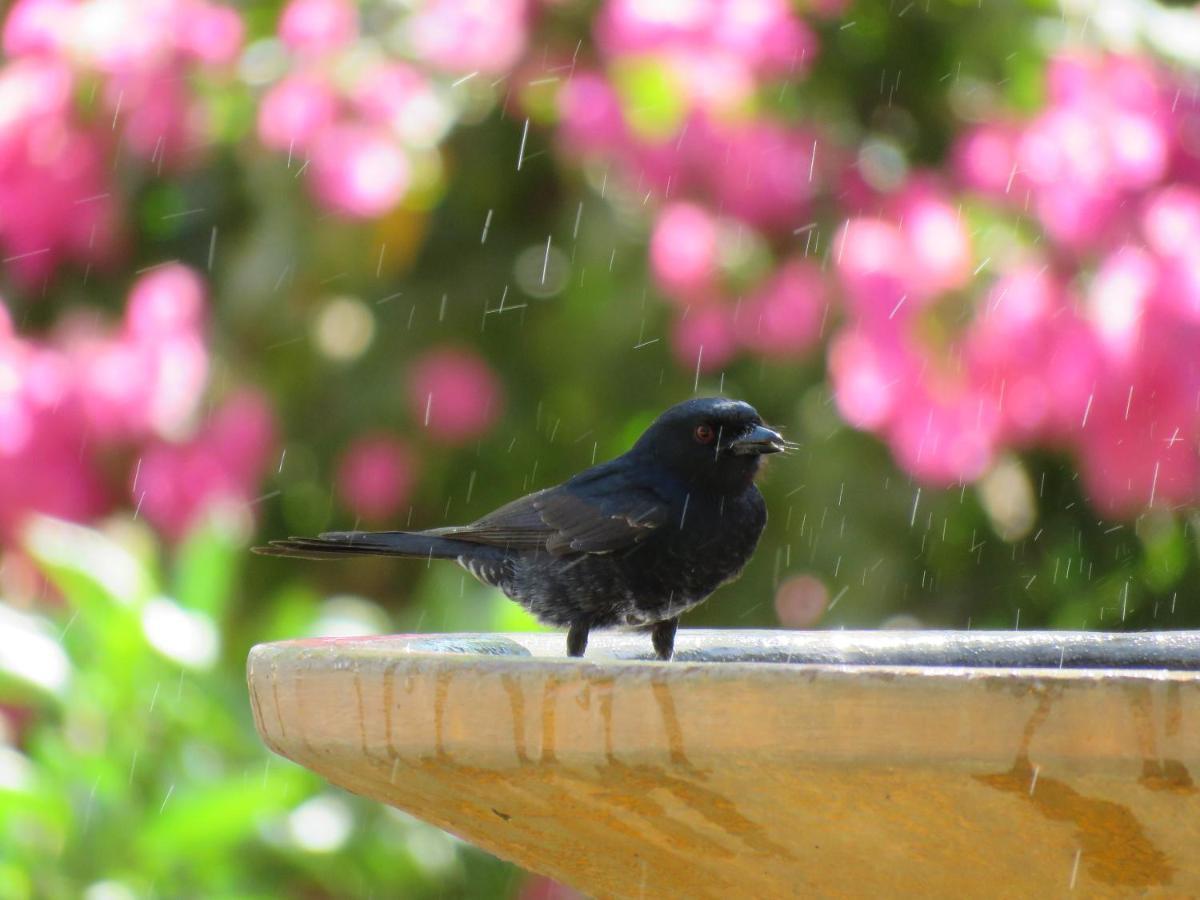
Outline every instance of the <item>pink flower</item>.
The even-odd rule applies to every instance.
[[[1095,420],[1089,419],[1088,438],[1080,443],[1080,468],[1092,502],[1104,514],[1114,516],[1133,516],[1148,506],[1194,502],[1200,491],[1200,469],[1195,450],[1200,434],[1194,409],[1186,407],[1172,409],[1149,398],[1126,400],[1122,391],[1115,391],[1093,409]],[[1138,390],[1132,385],[1131,399]]]
[[[245,29],[242,20],[237,11],[230,7],[198,2],[184,7],[182,28],[178,36],[181,47],[192,60],[208,65],[217,66],[228,65],[235,62],[241,50]]]
[[[481,436],[495,423],[502,411],[504,402],[501,384],[492,370],[482,358],[472,351],[454,348],[443,348],[430,351],[416,361],[408,373],[408,396],[411,416],[437,443],[459,444]]]
[[[358,29],[356,5],[348,0],[291,0],[284,10],[279,23],[278,32],[281,39],[292,50],[303,55],[318,56],[334,52],[349,44],[357,37]]]
[[[889,433],[889,441],[900,465],[925,482],[945,486],[974,480],[983,474],[991,463],[994,454],[997,422],[994,409],[985,397],[969,390],[958,389],[927,391],[911,384],[901,397],[897,415]]]
[[[528,11],[526,0],[429,0],[414,13],[409,23],[410,38],[417,55],[433,66],[451,72],[481,72],[487,74],[502,73],[515,65],[525,48]]]
[[[1141,219],[1141,229],[1149,247],[1162,256],[1171,257],[1181,257],[1194,256],[1196,248],[1200,245],[1200,188],[1176,184],[1164,188],[1149,195],[1143,207]]]
[[[960,211],[943,199],[940,189],[927,180],[915,179],[908,184],[892,202],[908,248],[908,289],[916,296],[928,296],[964,287],[973,270],[971,246]]]
[[[628,136],[618,96],[605,79],[596,73],[580,72],[564,85],[558,95],[560,122],[560,138],[572,154],[590,155],[602,152],[614,152],[626,142]]]
[[[299,154],[306,152],[321,134],[331,127],[338,113],[339,100],[331,87],[319,74],[301,72],[288,76],[273,86],[261,99],[258,114],[258,135],[263,144],[278,151]]]
[[[955,165],[959,177],[964,184],[971,189],[995,196],[1012,195],[1016,200],[1023,196],[1026,183],[1018,169],[1016,155],[1017,129],[1000,124],[990,123],[969,132],[957,142],[954,152]]]
[[[787,129],[765,121],[732,130],[715,127],[711,138],[716,145],[711,156],[702,163],[704,174],[719,208],[748,222],[767,228],[796,227],[822,184],[816,175],[814,152],[820,149],[820,141],[813,134],[797,129]],[[814,171],[814,180],[809,179],[809,171]]]
[[[846,329],[835,338],[831,347],[829,365],[835,400],[842,416],[855,427],[873,431],[881,429],[891,418],[900,397],[908,388],[909,367],[898,347],[873,340],[864,332]]]
[[[774,602],[777,617],[783,626],[791,628],[804,628],[813,626],[826,610],[829,603],[829,593],[824,583],[818,578],[812,575],[798,575],[791,577],[780,583],[776,591]]]
[[[393,63],[377,67],[364,76],[355,87],[352,98],[356,109],[367,121],[387,128],[398,137],[412,146],[427,147],[434,146],[447,126],[448,111],[433,89],[427,77],[415,68],[401,63]]]
[[[217,451],[225,456],[225,467],[235,482],[244,488],[243,495],[248,498],[253,493],[272,455],[276,442],[275,416],[265,397],[256,390],[243,388],[229,397],[212,417],[207,426],[208,440]]]
[[[725,0],[716,4],[715,15],[710,25],[709,39],[737,58],[751,60],[759,71],[773,75],[796,76],[805,72],[817,54],[818,46],[816,36],[803,20],[793,14],[792,6],[785,0]]]
[[[78,521],[88,521],[103,514],[110,508],[111,500],[93,456],[80,452],[81,432],[69,415],[44,409],[32,414],[28,422],[28,435],[15,450],[5,446],[8,442],[0,441],[0,538],[10,545],[18,540],[20,530],[31,513],[37,513]],[[0,427],[8,427],[10,417],[0,403]]]
[[[750,348],[767,356],[792,357],[810,350],[817,341],[822,320],[826,312],[828,303],[824,277],[816,263],[794,260],[782,264],[771,277],[741,308],[737,324],[741,341]]]
[[[256,394],[244,393],[229,400],[213,417],[204,430],[189,441],[180,443],[154,442],[147,446],[131,480],[131,500],[150,521],[172,538],[179,539],[209,510],[219,502],[244,506],[253,497],[266,467],[274,440],[274,421],[267,404]]]
[[[650,242],[650,261],[655,277],[664,291],[676,298],[691,298],[708,290],[712,285],[716,273],[717,259],[718,230],[714,218],[700,206],[688,203],[677,203],[666,206],[660,213]]]
[[[663,57],[715,61],[724,60],[740,68],[767,75],[800,75],[817,53],[816,36],[784,0],[687,0],[671,3],[656,3],[643,0],[611,0],[602,7],[595,26],[597,42],[607,56],[621,56],[655,54]]]
[[[1101,369],[1101,350],[1093,332],[1075,312],[1065,290],[1051,273],[1031,266],[1017,269],[998,280],[986,298],[983,309],[970,324],[965,346],[974,383],[995,403],[1003,439],[1022,445],[1038,441],[1060,443],[1075,438],[1094,395]]]
[[[1102,346],[1113,362],[1124,365],[1132,364],[1142,348],[1144,327],[1151,298],[1156,286],[1158,274],[1155,259],[1137,247],[1125,246],[1108,258],[1097,273],[1088,292],[1087,305],[1088,318]]]
[[[407,192],[410,182],[410,168],[406,154],[391,136],[379,129],[364,125],[347,124],[334,126],[321,132],[312,149],[310,185],[317,199],[331,210],[349,216],[364,218],[379,216],[396,206]]]
[[[109,188],[105,146],[98,137],[76,127],[70,102],[73,80],[70,70],[58,62],[29,59],[18,60],[0,69],[0,211],[0,251],[8,259],[7,268],[21,283],[34,284],[50,275],[65,257],[84,262],[103,262],[112,257],[121,237],[115,203]]]
[[[70,0],[17,0],[8,11],[3,27],[3,52],[10,57],[36,53],[55,54],[61,52],[70,21],[75,11],[76,4]]]
[[[177,263],[144,274],[131,288],[123,330],[117,335],[98,335],[91,326],[63,335],[62,346],[73,372],[77,373],[80,410],[95,435],[106,442],[140,440],[151,436],[176,437],[188,431],[202,395],[209,368],[209,356],[205,341],[205,288],[197,273]]]
[[[181,80],[179,72],[164,68],[149,74],[141,72],[119,73],[109,79],[104,94],[115,118],[121,119],[123,138],[132,151],[148,162],[158,163],[161,159],[173,164],[184,159],[199,140],[200,122],[193,116],[186,83]]]
[[[594,28],[597,42],[606,54],[614,56],[642,54],[682,45],[698,44],[713,21],[713,15],[716,4],[707,0],[685,0],[669,3],[657,3],[650,0],[610,0],[602,6]]]
[[[358,438],[344,453],[338,465],[337,480],[339,493],[346,505],[357,515],[368,521],[381,523],[390,519],[409,498],[416,483],[417,459],[407,445],[385,433]]]
[[[130,335],[148,341],[152,341],[197,331],[203,327],[206,319],[206,285],[195,271],[181,264],[173,263],[154,269],[140,277],[132,286],[127,303],[126,318],[127,330]]]
[[[908,249],[899,230],[889,222],[879,219],[862,218],[848,220],[838,232],[833,247],[834,258],[839,275],[854,312],[865,321],[891,327],[885,324],[894,320],[907,321],[916,304],[916,297],[910,304],[909,262]]]
[[[735,328],[731,311],[722,304],[702,306],[692,306],[675,322],[671,337],[671,347],[678,364],[685,369],[709,372],[718,370],[732,359],[737,349]]]
[[[83,521],[106,512],[111,502],[89,444],[90,436],[79,410],[72,370],[60,352],[13,334],[6,312],[0,325],[0,541],[14,542],[29,515],[34,512]]]

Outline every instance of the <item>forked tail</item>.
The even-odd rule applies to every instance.
[[[392,556],[433,559],[457,559],[470,545],[432,533],[395,531],[374,532],[350,531],[321,533],[317,538],[293,537],[283,540],[273,540],[266,546],[252,548],[253,552],[262,555],[319,559],[351,558],[357,556]]]

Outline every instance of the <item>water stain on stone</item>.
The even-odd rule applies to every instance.
[[[557,762],[556,751],[557,732],[556,727],[556,708],[557,696],[561,683],[555,675],[548,675],[545,683],[542,704],[542,745],[541,760],[543,764],[552,764]]]
[[[663,788],[679,801],[693,810],[713,826],[757,853],[784,859],[794,858],[790,851],[770,839],[762,827],[742,814],[729,798],[690,779],[675,777],[656,767],[642,766],[638,768],[650,785]]]
[[[1196,793],[1197,789],[1189,772],[1180,760],[1167,758],[1161,760],[1147,759],[1143,761],[1143,770],[1138,782],[1150,790],[1163,791],[1186,795]]]
[[[1030,792],[1034,771],[1029,755],[1029,746],[1035,732],[1049,715],[1053,698],[1050,690],[1041,690],[1038,705],[1025,726],[1018,754],[1011,769],[1007,772],[973,776],[976,780],[992,788],[1014,794],[1030,803],[1047,819],[1071,823],[1075,828],[1083,860],[1091,877],[1106,884],[1130,887],[1146,887],[1170,883],[1174,871],[1164,853],[1149,840],[1141,824],[1128,808],[1112,801],[1085,796],[1060,780],[1046,775],[1039,769],[1036,792]]]
[[[356,700],[357,722],[360,740],[360,745],[363,756],[368,758],[372,756],[368,748],[366,729],[366,713],[364,703],[361,675],[356,662],[353,669],[352,679]]]
[[[1039,774],[1036,792],[1030,796],[1029,787],[1033,772],[1028,757],[1020,756],[1008,772],[973,776],[985,785],[1023,797],[1048,819],[1070,823],[1075,826],[1083,860],[1091,877],[1106,884],[1133,887],[1146,887],[1170,883],[1173,872],[1165,854],[1151,843],[1137,819],[1127,808],[1115,802],[1084,796],[1060,780]]]
[[[1177,738],[1182,728],[1183,711],[1182,704],[1181,685],[1175,681],[1167,684],[1166,693],[1165,734],[1169,738]]]
[[[270,679],[279,733],[281,738],[286,738],[287,732],[282,713],[279,694],[278,679],[278,668],[276,662],[272,660],[270,668]]]
[[[436,672],[434,679],[434,722],[435,752],[438,757],[447,757],[444,742],[444,722],[448,697],[448,692],[453,675],[449,669],[441,669]]]
[[[527,764],[530,760],[527,750],[525,727],[525,712],[524,695],[520,682],[514,675],[501,675],[501,683],[508,696],[513,722],[513,739],[515,751],[520,764]]]
[[[690,763],[685,753],[683,736],[670,687],[665,681],[655,680],[650,684],[662,717],[667,739],[671,762],[676,765],[690,767]]]
[[[605,757],[611,762],[614,758],[613,733],[613,713],[614,679],[610,678],[596,679],[593,683],[599,695],[598,700],[598,707],[604,732]]]
[[[292,717],[298,737],[306,752],[306,759],[312,759],[319,755],[308,735],[305,724],[308,720],[305,710],[304,698],[308,695],[305,689],[305,682],[309,679],[306,670],[303,666],[298,666],[291,671],[293,713]]]
[[[1150,790],[1186,794],[1194,793],[1197,789],[1190,774],[1181,760],[1161,756],[1154,721],[1154,701],[1151,685],[1139,684],[1129,686],[1130,705],[1140,754],[1143,760],[1142,773],[1139,779],[1140,784]],[[1170,684],[1167,689],[1164,720],[1164,737],[1169,740],[1178,737],[1182,724],[1182,709],[1178,684]]]
[[[397,751],[393,736],[393,711],[395,704],[395,685],[396,671],[400,664],[400,661],[393,661],[385,667],[382,677],[382,699],[386,745],[389,757],[396,757]]]

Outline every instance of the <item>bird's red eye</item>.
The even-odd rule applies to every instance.
[[[694,431],[695,440],[699,443],[704,444],[711,444],[716,435],[714,430],[710,425],[702,424],[696,427]]]

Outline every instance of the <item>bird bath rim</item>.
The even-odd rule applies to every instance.
[[[498,633],[401,634],[352,637],[321,637],[288,641],[283,644],[311,650],[332,649],[351,639],[360,653],[466,659],[579,666],[621,667],[625,665],[684,666],[760,666],[862,668],[1013,670],[1158,672],[1167,671],[1200,672],[1200,631],[1121,632],[1009,631],[818,631],[681,629],[674,659],[666,664],[655,659],[642,634],[613,632],[596,634],[583,660],[566,657],[562,633]]]

